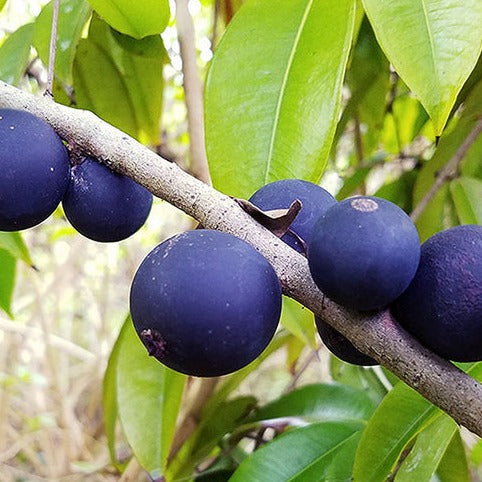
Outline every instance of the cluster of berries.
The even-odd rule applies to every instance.
[[[93,158],[85,158],[71,167],[68,151],[61,139],[49,125],[37,117],[25,111],[9,109],[0,109],[0,231],[14,231],[23,230],[37,225],[50,216],[61,202],[66,216],[74,228],[83,235],[96,241],[106,242],[119,241],[130,236],[142,226],[147,218],[152,204],[152,194],[144,188],[127,177],[114,172]]]

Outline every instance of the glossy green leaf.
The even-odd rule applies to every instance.
[[[423,167],[419,173],[416,180],[413,193],[413,205],[416,206],[433,184],[438,171],[446,165],[473,129],[481,114],[482,96],[482,82],[477,84],[467,98],[460,117],[452,119],[446,132],[441,138],[434,156],[429,161],[425,162]],[[439,191],[429,203],[416,223],[422,242],[434,233],[451,226],[449,213],[451,198],[447,183]],[[460,170],[464,176],[475,177],[482,176],[482,163],[480,163],[480,157],[482,150],[482,136],[479,136],[467,151],[461,163]]]
[[[177,458],[177,464],[175,473],[171,478],[175,480],[187,477],[192,473],[195,467],[203,458],[207,457],[221,440],[223,436],[233,431],[256,404],[256,398],[249,396],[236,398],[222,403],[217,407],[216,411],[203,416],[193,435],[182,447]]]
[[[437,478],[439,482],[470,482],[471,479],[469,470],[465,445],[463,441],[459,430],[457,430],[450,442],[439,464],[437,471]]]
[[[89,38],[80,40],[74,64],[74,88],[78,106],[82,108],[91,110],[108,122],[144,143],[157,144],[159,140],[160,122],[162,107],[163,83],[163,66],[166,60],[166,53],[161,41],[152,45],[145,57],[142,49],[137,51],[134,44],[138,42],[145,44],[145,40],[137,41],[131,38],[126,38],[121,45],[118,34],[114,37],[110,28],[98,18],[94,16],[89,32]],[[128,49],[123,46],[128,45]]]
[[[447,415],[442,415],[435,420],[419,434],[413,447],[396,472],[395,482],[413,482],[414,480],[429,481],[435,473],[443,456],[449,445],[453,437],[459,429],[455,421]]]
[[[121,339],[117,355],[117,398],[119,415],[126,438],[131,446],[138,461],[153,479],[159,478],[164,472],[177,418],[186,377],[167,368],[149,356],[145,347],[138,337],[131,322],[126,325]]]
[[[364,391],[339,384],[317,384],[302,387],[262,407],[249,417],[247,422],[288,417],[295,417],[306,422],[323,421],[366,421],[375,410],[375,404]]]
[[[482,224],[482,180],[466,177],[460,177],[450,183],[450,190],[455,207],[461,224]]]
[[[34,26],[33,24],[28,24],[21,27],[11,34],[0,47],[0,79],[11,85],[17,85],[25,72],[30,60],[30,50],[32,41]]]
[[[408,443],[436,417],[442,412],[416,392],[403,383],[399,383],[386,395],[369,421],[360,441],[355,459],[353,475],[354,479],[366,482],[378,482],[386,479],[393,469],[401,453]]]
[[[382,382],[376,373],[374,367],[366,367],[354,365],[345,362],[333,355],[330,355],[330,372],[333,379],[335,381],[362,391],[377,405],[387,393],[387,388]]]
[[[222,382],[218,385],[217,390],[209,399],[204,406],[201,416],[201,420],[213,419],[218,411],[225,403],[230,394],[236,389],[245,378],[255,370],[271,355],[276,352],[286,344],[290,339],[295,338],[290,334],[282,331],[277,333],[263,353],[250,364],[234,373],[221,378]],[[189,455],[192,445],[196,442],[198,431],[196,431],[186,442],[175,458],[169,464],[169,479],[175,477],[187,477],[191,472],[192,464],[189,459]]]
[[[126,334],[130,328],[131,320],[128,316],[122,327],[118,337],[112,349],[104,376],[103,383],[103,414],[108,447],[111,461],[114,465],[118,466],[118,462],[115,445],[116,439],[116,425],[118,418],[117,387],[117,367],[121,343]]]
[[[274,9],[271,0],[248,0],[230,24],[215,53],[207,79],[206,92],[206,147],[214,185],[219,189],[234,196],[247,198],[257,189],[270,181],[292,177],[318,181],[322,173],[331,145],[340,109],[341,89],[352,38],[355,0],[280,0]]]
[[[404,0],[395,2],[390,0],[363,0],[364,7],[381,47],[399,75],[420,100],[433,121],[436,134],[441,134],[459,92],[475,66],[482,48],[482,3],[477,0],[468,0],[462,3],[456,0]]]
[[[259,449],[243,461],[229,481],[234,482],[274,482],[295,481],[299,482],[315,480],[350,480],[353,456],[363,424],[352,422],[323,422],[289,431]],[[340,453],[344,456],[339,457]]]
[[[417,171],[415,170],[405,172],[396,180],[384,185],[376,191],[374,195],[390,201],[396,204],[403,209],[406,213],[410,213],[412,209],[413,190],[417,175]]]
[[[4,310],[12,318],[11,306],[16,276],[16,260],[10,253],[3,249],[0,249],[0,309]]]
[[[33,263],[26,245],[21,234],[18,232],[0,232],[0,249],[6,250],[13,257],[23,261],[32,267]]]
[[[78,43],[85,25],[91,13],[91,6],[84,0],[61,0],[60,5],[57,32],[57,46],[55,62],[55,75],[63,82],[68,85],[72,85],[72,67]],[[54,1],[50,1],[42,10],[35,23],[35,30],[33,39],[33,43],[43,63],[48,66],[53,10]]]
[[[312,312],[291,298],[283,297],[283,308],[280,322],[283,326],[300,340],[315,349],[316,345],[315,336],[316,330],[314,322],[314,316]]]
[[[158,34],[164,31],[169,21],[170,15],[169,0],[164,0],[88,0],[97,13],[110,25],[115,29],[134,38],[140,39],[149,35]]]

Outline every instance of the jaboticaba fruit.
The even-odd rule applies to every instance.
[[[317,317],[315,317],[316,326],[321,339],[328,350],[341,360],[354,365],[367,366],[378,365],[377,361],[361,352],[343,335],[327,323],[326,323]]]
[[[279,321],[281,306],[281,290],[279,281],[271,265],[257,250],[244,241],[226,233],[201,229],[180,234],[165,241],[148,254],[140,266],[134,278],[130,294],[131,316],[137,332],[151,354],[164,364],[175,370],[189,375],[206,377],[223,375],[238,370],[258,357],[273,337]]]
[[[72,167],[70,182],[62,203],[67,218],[74,228],[86,237],[99,242],[113,242],[125,239],[133,234],[145,223],[152,205],[152,194],[143,187],[128,177],[113,171],[93,158],[86,158],[83,162]]]
[[[42,120],[27,112],[23,111],[7,109],[0,109],[0,231],[14,231],[26,229],[38,224],[50,216],[59,204],[64,194],[68,184],[70,167],[67,151],[60,138],[52,128]]]
[[[420,252],[420,242],[416,228],[404,211],[394,204],[384,199],[366,196],[356,196],[337,203],[327,210],[316,223],[312,235],[312,241],[308,248],[308,259],[311,272],[315,282],[326,295],[339,304],[362,311],[378,309],[386,306],[393,301],[405,290],[415,274],[419,262]]]
[[[303,180],[293,179],[287,179],[270,183],[264,186],[254,193],[249,200],[253,204],[263,211],[268,211],[289,208],[296,199],[300,200],[302,204],[302,208],[289,228],[308,245],[310,241],[313,227],[317,219],[331,206],[336,203],[335,198],[329,193],[318,185]],[[303,248],[297,238],[288,231],[282,238],[286,243],[298,251],[303,253]]]
[[[482,226],[472,225],[456,227],[437,233],[423,243],[419,268],[413,280],[406,291],[391,305],[391,310],[396,320],[425,346],[446,359],[463,362],[482,361]]]

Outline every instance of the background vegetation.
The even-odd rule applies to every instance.
[[[133,2],[119,3],[124,16],[101,1],[61,0],[53,93],[56,101],[90,110],[207,182],[206,153],[214,186],[227,194],[247,198],[265,182],[293,176],[319,182],[340,199],[360,192],[390,199],[412,214],[422,239],[454,224],[482,224],[481,68],[480,63],[482,13],[479,2],[393,2],[316,0],[281,0],[275,9],[269,0],[193,0]],[[185,379],[149,359],[127,319],[129,286],[135,270],[150,249],[165,238],[195,226],[193,219],[158,199],[144,228],[128,240],[104,246],[81,237],[67,223],[60,208],[50,220],[19,235],[0,233],[0,473],[0,480],[141,480],[145,478],[175,480],[351,480],[468,481],[482,479],[482,442],[383,368],[349,366],[329,354],[315,335],[312,313],[285,298],[281,329],[263,356],[240,372],[214,380]],[[31,92],[41,93],[46,87],[53,2],[0,0],[0,79]],[[481,363],[462,367],[481,381]],[[435,181],[441,188],[427,197]]]

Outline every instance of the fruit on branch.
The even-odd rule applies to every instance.
[[[474,225],[467,225],[454,227],[436,234],[423,243],[421,251],[420,265],[414,278],[407,289],[391,306],[392,315],[401,325],[429,349],[447,359],[460,362],[482,361],[482,226]]]
[[[52,128],[42,120],[25,111],[9,109],[0,109],[0,231],[14,231],[26,229],[35,226],[50,216],[59,204],[68,186],[70,168],[67,150],[60,138]]]
[[[319,186],[307,181],[296,179],[286,179],[270,183],[262,187],[252,195],[249,201],[263,211],[269,211],[283,209],[288,209],[296,199],[300,200],[302,204],[302,208],[291,225],[290,230],[303,240],[306,245],[310,244],[311,234],[316,220],[331,206],[336,203],[335,197]],[[288,231],[282,238],[285,243],[300,252],[304,252],[304,248],[297,237]]]
[[[327,296],[336,302],[347,307],[365,311],[383,308],[393,301],[405,290],[415,274],[419,262],[420,252],[420,242],[416,228],[404,211],[394,204],[386,200],[368,196],[356,196],[337,203],[327,210],[315,224],[308,252],[309,265],[314,281]]]
[[[330,352],[341,360],[351,364],[362,366],[369,366],[378,365],[377,361],[361,352],[342,334],[335,329],[330,325],[319,318],[315,316],[315,322],[318,332],[323,343]]]
[[[189,375],[207,377],[224,375],[240,369],[258,357],[273,337],[279,321],[281,306],[281,287],[273,268],[257,250],[243,240],[223,232],[201,229],[180,234],[165,241],[151,251],[141,264],[133,280],[130,295],[130,306],[132,319],[137,332],[151,355],[170,368]]]
[[[125,239],[135,233],[145,222],[149,214],[152,204],[152,194],[142,186],[126,176],[114,172],[106,166],[95,159],[87,157],[79,164],[72,166],[70,182],[62,202],[66,217],[75,229],[83,235],[92,240],[102,242],[113,242]]]

